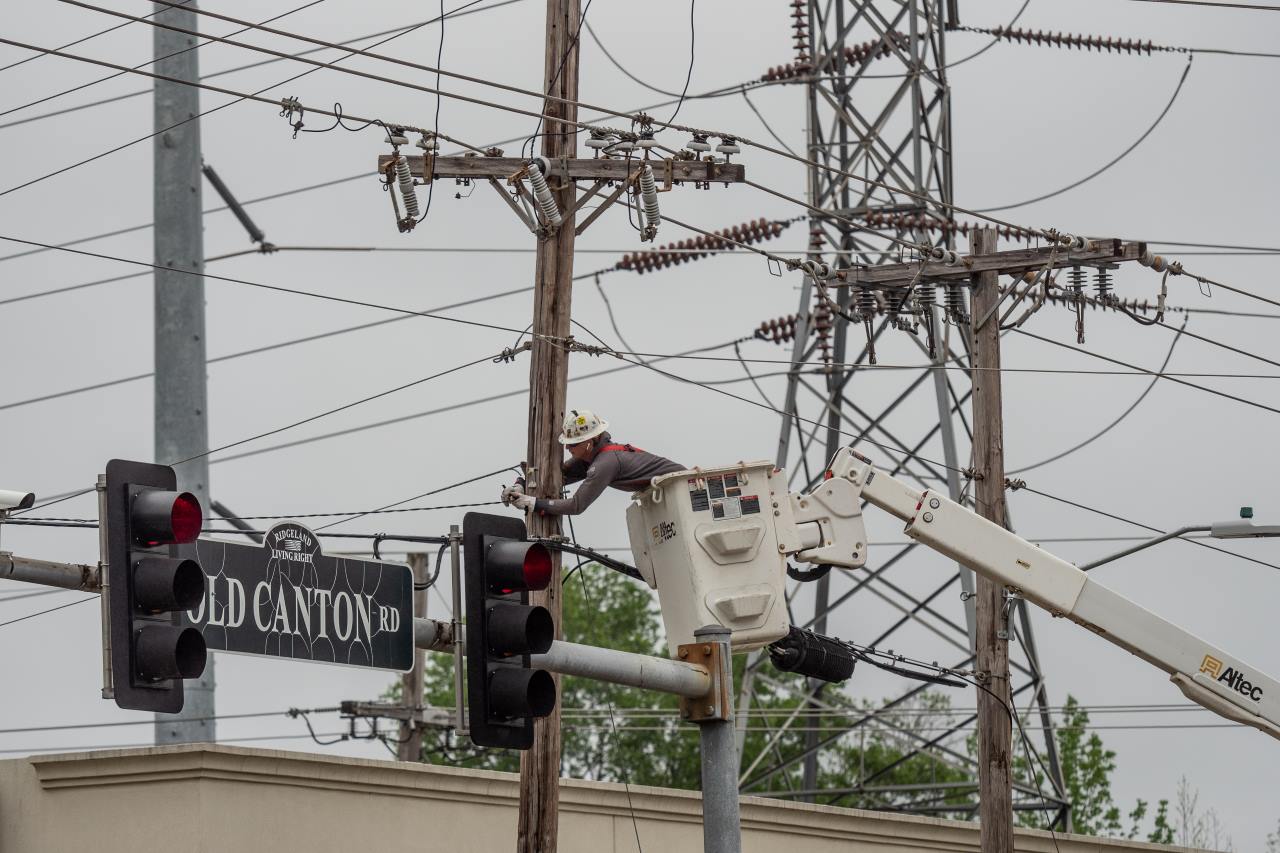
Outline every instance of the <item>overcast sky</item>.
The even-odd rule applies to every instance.
[[[1275,60],[1199,54],[1169,115],[1137,150],[1107,174],[1056,198],[1001,213],[1014,222],[1103,237],[1274,246]],[[523,388],[528,363],[483,364],[213,457],[211,493],[243,516],[371,509],[520,461],[526,451],[523,395],[234,460],[221,457]],[[1113,158],[1144,133],[1168,102],[1188,61],[1183,53],[1125,56],[1002,44],[952,71],[956,203],[977,208],[1019,202],[1070,184]],[[216,274],[416,310],[530,286],[533,241],[489,189],[438,185],[428,220],[402,236],[373,175],[249,208],[276,245],[510,249],[500,253],[283,253],[210,263]],[[1274,412],[1162,381],[1127,419],[1085,450],[1023,475],[1033,488],[1164,529],[1234,517],[1242,504],[1256,506],[1261,522],[1278,518]],[[210,443],[217,447],[501,350],[516,334],[419,318],[209,366]],[[1154,724],[1219,724],[1219,717],[1197,711],[1093,716],[1119,760],[1113,789],[1120,806],[1172,796],[1183,773],[1225,820],[1240,850],[1257,850],[1277,823],[1278,745],[1250,728],[1155,728]],[[4,371],[0,405],[152,370],[150,276],[0,306]],[[634,349],[664,354],[727,342],[796,307],[799,276],[772,277],[761,258],[736,253],[643,276],[621,271],[600,277],[622,334]],[[1280,672],[1274,624],[1278,570],[1183,543],[1170,543],[1097,570],[1096,578],[1265,671]],[[0,411],[0,487],[51,495],[91,485],[108,458],[152,458],[152,390],[147,380]],[[763,409],[638,369],[570,385],[570,406],[594,408],[612,422],[614,436],[696,466],[773,457],[779,417]],[[144,719],[100,700],[98,608],[85,603],[5,628],[0,680],[8,692],[0,728]],[[387,147],[379,130],[298,135],[267,105],[240,102],[202,121],[204,157],[243,200],[370,172]],[[0,198],[0,235],[58,243],[151,221],[151,144],[143,142]],[[1280,33],[1280,14],[1107,0],[1030,0],[1019,26],[1202,48],[1272,50]],[[1004,375],[1007,465],[1011,470],[1051,456],[1092,435],[1125,410],[1148,384],[1143,376],[1016,372]],[[1036,613],[1035,624],[1053,703],[1186,705],[1166,676],[1075,626]],[[0,130],[0,191],[151,133],[151,100],[147,95]],[[393,316],[386,312],[208,280],[208,351],[211,357]],[[703,2],[696,7],[697,47],[691,93],[741,83],[793,58],[785,1]],[[217,660],[219,714],[328,706],[377,696],[392,680],[386,673],[223,655]],[[446,24],[444,67],[533,89],[541,85],[543,4],[527,0]],[[686,3],[632,4],[596,0],[588,13],[599,37],[631,72],[664,90],[683,85],[689,46]],[[433,122],[434,96],[327,70],[267,92],[358,115],[426,126]],[[1275,308],[1182,278],[1170,280],[1170,304],[1272,315],[1272,319],[1196,314],[1187,329],[1267,358],[1280,358]],[[434,3],[326,1],[277,22],[281,28],[335,41],[419,21],[436,13]],[[1267,405],[1280,406],[1273,366],[1186,338],[1172,352],[1170,371],[1255,375],[1188,380]],[[704,229],[799,214],[801,208],[743,186],[662,195],[663,210]],[[0,264],[0,299],[136,272],[136,266],[47,251]],[[1009,495],[1015,527],[1030,538],[1133,536],[1136,528],[1024,492]],[[4,36],[52,48],[120,22],[86,10],[44,0],[6,18]],[[1174,340],[1171,331],[1090,313],[1084,350],[1157,369]],[[0,111],[103,77],[104,69],[44,57],[0,73]],[[479,146],[529,135],[533,120],[445,99],[439,129]],[[581,98],[628,110],[664,100],[626,78],[585,38]],[[85,562],[97,559],[95,532],[6,528],[0,546],[27,556]],[[641,243],[620,209],[612,210],[581,238],[575,271],[605,269]],[[1187,268],[1247,290],[1273,295],[1273,257],[1189,254]],[[152,728],[145,726],[0,735],[0,750],[147,742]],[[1060,370],[1108,369],[1094,357],[1014,335],[1004,339],[1004,366]],[[680,120],[767,140],[759,120],[738,96],[686,103]],[[751,95],[776,132],[794,148],[804,144],[804,90],[774,86]],[[151,28],[136,23],[70,50],[130,66],[151,57]],[[581,543],[625,547],[625,494],[610,492],[575,526]],[[870,640],[898,612],[879,599],[861,594],[833,618],[832,634]],[[461,510],[362,518],[339,530],[443,534]],[[739,158],[755,181],[801,196],[804,167],[748,147]],[[260,745],[312,749],[298,720],[220,721],[221,738],[280,735]],[[448,313],[516,330],[529,323],[531,294],[519,293]],[[146,78],[126,77],[0,117],[0,124],[148,87]],[[574,293],[574,317],[609,342],[618,341],[593,280],[581,280]],[[889,428],[914,441],[937,421],[929,386],[893,414]],[[850,385],[857,405],[872,413],[891,401],[910,373],[880,374]],[[228,213],[206,217],[206,256],[251,248],[245,233]],[[216,82],[236,91],[258,91],[306,69],[282,62],[227,75]],[[907,590],[931,590],[952,568],[922,554],[893,571]],[[440,44],[435,25],[387,44],[384,52],[430,65]],[[151,260],[150,230],[79,245],[114,257]],[[933,634],[914,626],[894,639],[898,650],[930,661],[955,654]],[[1020,2],[961,3],[964,24],[1007,24]],[[742,379],[736,362],[670,362],[670,371],[700,380]],[[1047,307],[1026,328],[1074,346],[1073,316]],[[1122,297],[1154,298],[1160,277],[1135,265],[1116,275]],[[205,75],[263,58],[216,44],[199,52]],[[258,21],[294,8],[294,3],[233,1],[205,6]],[[872,700],[904,690],[901,681],[858,673],[846,690]],[[418,502],[422,505],[492,500],[501,477]],[[1095,541],[1045,545],[1068,560],[1088,561],[1124,544]],[[0,622],[75,598],[62,593],[0,604]],[[919,350],[901,334],[880,346],[883,364],[920,364]],[[362,60],[343,64],[430,86],[434,75]],[[901,541],[900,525],[871,510],[872,542]],[[983,46],[986,36],[960,32],[947,37],[953,59]],[[789,257],[804,251],[803,225],[768,246]],[[444,87],[530,108],[531,101],[449,81]],[[1229,548],[1277,564],[1280,550],[1262,540]],[[57,516],[93,517],[91,496],[58,504]],[[582,377],[616,363],[575,355],[570,375]],[[750,341],[746,358],[786,358],[787,349]],[[331,753],[385,756],[380,744],[328,746]],[[286,51],[306,47],[275,35],[239,37]],[[143,14],[147,3],[103,0],[110,7]],[[782,379],[761,380],[771,400],[782,399]],[[659,243],[692,236],[667,222]],[[317,715],[317,730],[338,731],[336,715]],[[939,607],[960,620],[960,602],[949,594]],[[0,65],[30,55],[4,46]],[[861,449],[889,465],[895,456],[867,446]],[[230,100],[205,91],[203,109]],[[857,577],[835,579],[836,595]],[[5,242],[0,256],[27,248]],[[935,441],[921,455],[942,458]],[[0,594],[33,590],[9,583]]]

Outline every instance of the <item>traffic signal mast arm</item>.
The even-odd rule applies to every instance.
[[[1230,720],[1249,725],[1280,739],[1280,682],[1097,582],[1082,570],[980,516],[942,494],[915,489],[876,468],[870,460],[845,447],[833,460],[827,480],[805,496],[793,496],[794,505],[802,505],[830,491],[825,500],[851,500],[854,511],[862,499],[905,522],[905,535],[1007,587],[1056,616],[1065,617],[1166,672],[1188,699]],[[835,524],[827,527],[833,538],[820,543],[825,547],[794,551],[798,559],[854,568],[863,564],[856,554],[864,554],[865,533]],[[850,535],[863,537],[856,542],[840,541]],[[797,528],[815,526],[798,524],[803,520],[797,509]],[[855,559],[840,559],[840,554],[855,554]]]

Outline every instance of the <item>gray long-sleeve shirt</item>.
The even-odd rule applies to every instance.
[[[557,515],[577,515],[584,511],[609,486],[632,493],[648,487],[652,477],[686,469],[682,465],[660,456],[641,450],[615,450],[600,452],[588,463],[572,459],[562,465],[565,483],[582,482],[574,494],[567,499],[539,499],[534,506],[536,511]],[[606,433],[602,445],[614,443]]]

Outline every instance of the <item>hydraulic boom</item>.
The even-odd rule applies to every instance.
[[[832,460],[829,479],[850,482],[859,497],[905,522],[904,534],[1002,584],[1056,616],[1065,617],[1168,673],[1187,698],[1222,716],[1280,738],[1280,682],[1099,583],[1080,569],[931,490],[916,490],[876,468],[870,460],[846,447]],[[837,555],[853,551],[837,542],[827,551]],[[836,565],[862,564],[826,559]]]

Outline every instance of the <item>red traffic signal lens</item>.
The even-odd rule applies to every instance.
[[[502,594],[517,591],[546,589],[551,580],[553,563],[550,551],[540,543],[513,539],[492,538],[488,540],[485,555],[486,582],[492,591]]]
[[[203,510],[197,498],[190,493],[155,489],[142,491],[134,497],[130,512],[132,536],[136,543],[146,546],[184,544],[195,542],[201,531],[203,520]]]
[[[183,544],[194,542],[199,536],[203,521],[203,514],[201,505],[195,496],[184,491],[174,500],[171,511],[171,525],[175,544]]]
[[[542,590],[549,586],[552,574],[552,559],[549,550],[541,544],[533,543],[524,555],[523,568],[523,575],[527,588],[531,590]]]

